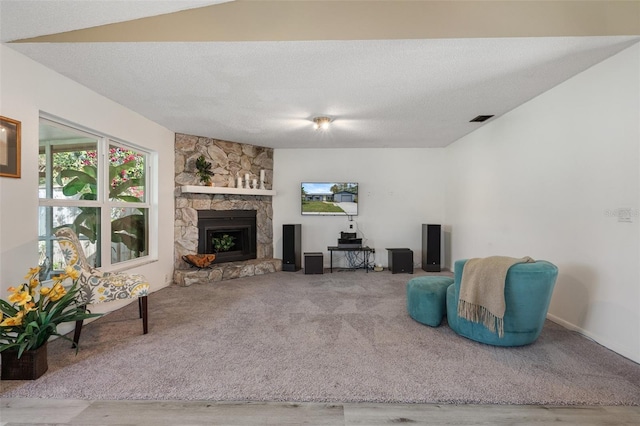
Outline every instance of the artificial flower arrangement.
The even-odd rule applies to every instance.
[[[46,287],[41,284],[38,277],[40,267],[31,268],[25,278],[27,282],[16,287],[8,287],[10,294],[7,301],[0,300],[1,321],[0,326],[0,352],[7,350],[18,350],[18,359],[25,351],[34,350],[45,344],[51,336],[55,335],[70,341],[72,340],[58,333],[57,326],[64,322],[70,322],[99,316],[102,314],[92,314],[87,311],[83,303],[79,298],[78,280],[80,273],[72,267],[68,266],[63,274],[53,277],[53,287]],[[68,289],[63,284],[69,278],[73,283]]]

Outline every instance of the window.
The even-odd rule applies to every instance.
[[[115,140],[95,132],[41,118],[39,134],[39,247],[41,263],[49,263],[54,271],[64,267],[64,260],[55,243],[54,233],[59,227],[68,226],[75,230],[82,244],[89,263],[96,267],[107,267],[124,262],[134,262],[149,255],[149,221],[151,206],[149,198],[149,160],[151,153],[121,141]]]

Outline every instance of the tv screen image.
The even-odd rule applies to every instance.
[[[337,215],[352,216],[358,215],[358,183],[352,182],[302,182],[301,187],[301,211],[302,215],[324,215],[333,216]]]

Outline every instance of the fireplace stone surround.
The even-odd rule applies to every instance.
[[[212,282],[279,271],[282,265],[281,260],[273,258],[273,244],[272,201],[271,196],[261,195],[190,193],[182,193],[181,189],[182,185],[198,185],[198,179],[195,173],[195,159],[202,154],[213,164],[213,181],[216,186],[227,187],[234,187],[237,177],[249,174],[254,177],[259,176],[260,170],[265,170],[265,185],[270,189],[273,176],[273,149],[182,134],[176,134],[175,149],[175,168],[174,283],[185,286],[195,283]],[[195,269],[181,259],[183,255],[198,253],[199,234],[198,227],[198,211],[254,210],[256,217],[256,259],[221,263],[215,263],[209,269]]]

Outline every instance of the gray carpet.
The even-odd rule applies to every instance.
[[[414,275],[357,271],[318,275],[284,272],[205,285],[166,288],[149,295],[150,334],[142,335],[135,302],[85,327],[78,356],[62,339],[49,343],[49,371],[35,382],[1,382],[1,397],[105,399],[307,401],[341,401],[582,405],[640,405],[640,366],[577,334],[548,321],[539,340],[532,345],[519,348],[502,348],[483,345],[460,337],[445,325],[434,329],[415,322],[405,312],[405,282]]]

